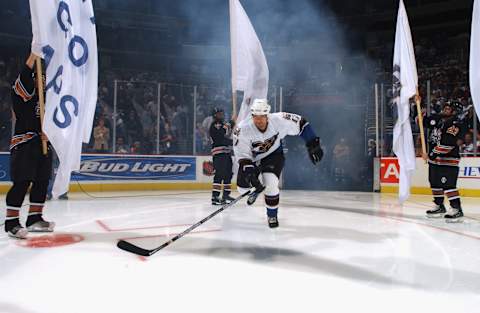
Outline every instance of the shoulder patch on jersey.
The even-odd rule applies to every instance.
[[[430,125],[434,126],[435,124],[436,126],[436,121],[432,119],[430,122]]]
[[[459,128],[454,125],[451,126],[447,129],[447,133],[452,135],[456,137],[459,132]]]
[[[283,114],[283,118],[287,120],[291,120],[296,123],[298,123],[300,120],[300,116],[296,114],[288,113],[284,112]]]

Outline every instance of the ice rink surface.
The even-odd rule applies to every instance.
[[[401,208],[395,196],[370,193],[291,191],[282,191],[279,215],[280,229],[268,229],[262,197],[250,208],[243,202],[226,210],[191,233],[147,259],[119,250],[116,246],[117,239],[126,239],[143,247],[153,248],[219,208],[210,206],[210,193],[181,191],[127,193],[95,193],[96,199],[84,194],[71,194],[69,201],[49,201],[45,216],[57,223],[57,233],[46,236],[32,235],[28,241],[14,241],[0,231],[0,313],[173,312],[318,312],[480,312],[480,198],[462,198],[466,219],[461,224],[447,224],[442,220],[425,219],[423,212],[431,206],[430,196],[414,196]],[[5,211],[0,216],[3,222]]]

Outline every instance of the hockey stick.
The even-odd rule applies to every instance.
[[[246,196],[250,195],[252,192],[251,190],[234,199],[231,203],[223,205],[223,206],[214,212],[195,224],[191,226],[182,232],[178,234],[168,241],[164,243],[158,247],[150,250],[139,247],[135,245],[124,240],[118,240],[117,247],[121,249],[138,255],[145,256],[150,256],[174,242],[190,232],[227,208],[233,205]]]

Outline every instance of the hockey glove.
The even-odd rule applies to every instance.
[[[251,160],[243,159],[239,161],[240,169],[244,177],[247,184],[252,186],[257,190],[263,190],[264,186],[259,182],[257,168]]]
[[[311,160],[314,165],[320,162],[323,156],[323,151],[320,145],[319,137],[315,137],[314,139],[307,143],[307,147],[309,156]]]

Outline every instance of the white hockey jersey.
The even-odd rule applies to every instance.
[[[264,158],[272,153],[280,147],[282,139],[288,135],[299,135],[306,125],[305,120],[299,115],[291,113],[281,112],[268,114],[268,122],[267,129],[262,133],[255,125],[251,117],[241,122],[234,131],[234,152],[236,160],[244,159],[248,159],[255,162]]]

